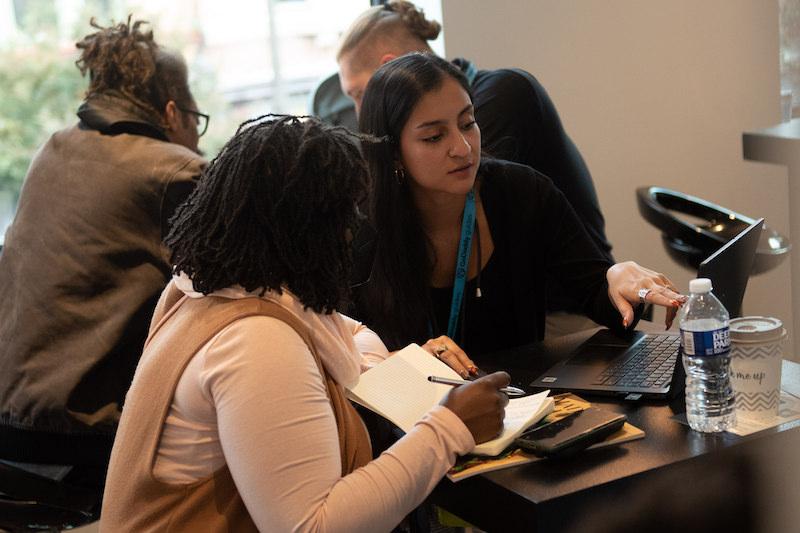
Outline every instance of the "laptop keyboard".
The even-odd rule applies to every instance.
[[[664,387],[671,381],[679,346],[679,337],[674,335],[647,335],[628,353],[628,357],[606,368],[594,381],[593,385],[600,385],[641,388]]]

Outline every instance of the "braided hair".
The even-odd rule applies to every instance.
[[[341,60],[343,56],[355,49],[375,48],[375,44],[379,39],[391,44],[390,48],[400,53],[411,51],[432,51],[427,42],[437,38],[441,30],[441,25],[437,22],[426,18],[423,10],[418,8],[411,2],[404,0],[390,0],[384,4],[370,8],[361,14],[344,33],[336,55],[337,62]]]
[[[368,170],[357,145],[358,137],[344,128],[327,125],[314,118],[279,115],[265,115],[243,123],[203,173],[196,189],[171,220],[172,228],[165,241],[170,248],[175,272],[183,272],[193,279],[194,289],[205,294],[237,284],[248,291],[289,290],[307,307],[319,313],[329,313],[349,303],[350,290],[348,283],[352,266],[350,239],[356,232],[360,216],[356,206],[367,196]]]
[[[104,27],[99,25],[93,17],[89,23],[99,31],[86,36],[75,45],[82,52],[76,64],[82,75],[89,73],[90,83],[86,93],[87,98],[97,94],[117,93],[151,113],[162,115],[167,102],[171,100],[183,106],[189,106],[193,101],[188,85],[188,75],[186,65],[179,53],[162,48],[155,42],[152,30],[143,29],[149,23],[139,20],[132,23],[130,15],[126,22]]]

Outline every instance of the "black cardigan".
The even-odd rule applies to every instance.
[[[513,290],[510,297],[515,319],[516,333],[515,345],[541,340],[544,336],[545,315],[548,308],[548,282],[550,278],[557,280],[570,299],[577,302],[582,313],[598,323],[614,328],[621,328],[621,316],[610,302],[605,274],[612,264],[591,239],[570,204],[549,178],[529,167],[500,160],[486,160],[481,166],[481,198],[495,244],[510,252],[506,267]],[[503,227],[502,233],[495,231],[493,227]]]
[[[543,339],[549,279],[554,278],[569,292],[568,296],[579,304],[583,313],[596,322],[615,329],[621,329],[621,316],[609,301],[605,273],[612,264],[595,245],[567,200],[549,178],[527,166],[500,160],[486,159],[482,162],[479,172],[481,198],[495,246],[500,263],[492,266],[507,276],[506,298],[498,304],[511,309],[512,323],[503,332],[481,331],[478,335],[498,335],[497,349],[525,344]],[[381,334],[370,321],[370,310],[359,304],[354,315]],[[365,262],[371,263],[371,256],[357,253],[356,262],[359,269],[365,269]],[[425,342],[425,338],[408,338],[397,346],[388,346],[393,350],[411,342]],[[465,296],[467,310],[474,303],[475,293],[468,290]],[[468,334],[464,348],[469,354],[471,345]],[[433,331],[434,336],[443,332]]]

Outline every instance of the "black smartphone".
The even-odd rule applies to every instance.
[[[604,439],[621,428],[627,419],[625,415],[590,407],[584,410],[573,413],[557,421],[529,429],[518,437],[515,442],[519,447],[538,456],[552,457],[557,456],[561,457],[570,455]]]

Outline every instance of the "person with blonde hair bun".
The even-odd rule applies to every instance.
[[[516,68],[481,70],[468,60],[459,58],[451,61],[466,77],[474,100],[475,116],[482,133],[482,150],[493,157],[526,165],[549,177],[566,198],[603,257],[613,264],[611,245],[606,237],[604,219],[590,172],[579,151],[563,127],[558,112],[543,86],[529,72]],[[424,12],[408,1],[392,0],[381,6],[375,6],[362,13],[351,25],[343,36],[337,55],[341,89],[354,103],[356,111],[360,111],[365,88],[376,70],[385,63],[410,52],[432,52],[429,42],[438,37],[441,27],[440,23],[426,18]],[[547,313],[558,311],[580,313],[580,304],[570,296],[555,278],[550,278]]]

